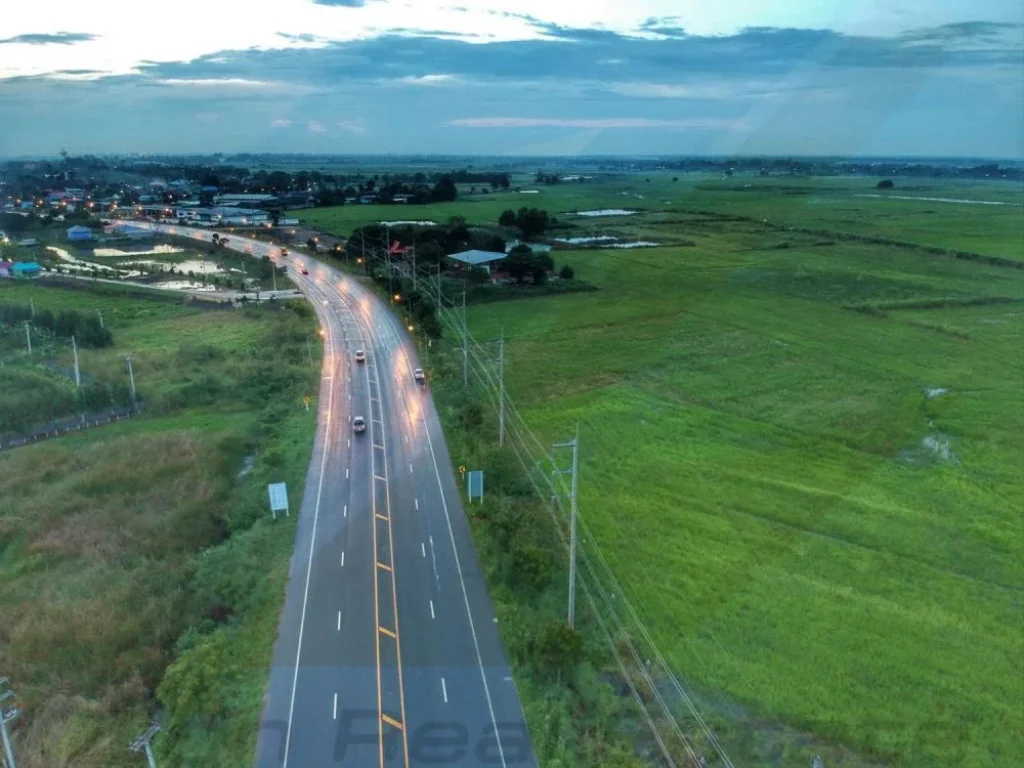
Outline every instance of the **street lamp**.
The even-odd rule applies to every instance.
[[[397,302],[395,303],[400,302],[401,298],[400,294],[396,294],[398,293],[394,294],[394,301]]]

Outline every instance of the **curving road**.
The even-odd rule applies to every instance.
[[[452,471],[442,432],[429,391],[414,383],[415,345],[381,301],[356,280],[302,254],[285,257],[291,278],[317,309],[325,335],[317,434],[301,507],[290,574],[258,742],[256,764],[261,768],[319,768],[329,766],[536,766],[524,718]],[[278,246],[231,234],[229,248],[282,261]],[[152,229],[208,242],[210,231],[149,223]],[[364,416],[368,429],[359,435],[351,429],[354,416]],[[366,363],[354,362],[355,350],[365,350]]]

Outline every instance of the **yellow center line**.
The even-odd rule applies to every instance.
[[[382,563],[378,561],[377,563],[377,567],[386,571],[390,572],[393,571],[391,567]]]
[[[385,723],[400,730],[404,730],[402,724],[385,714],[381,714],[381,720]]]
[[[380,632],[394,639],[398,639],[395,633],[380,625],[378,628]]]

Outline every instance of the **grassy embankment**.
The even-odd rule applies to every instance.
[[[469,325],[482,340],[506,330],[509,390],[542,441],[564,439],[574,417],[581,419],[582,464],[581,507],[609,561],[671,661],[705,697],[709,714],[729,734],[734,760],[752,764],[803,765],[808,747],[853,765],[879,760],[898,765],[1004,765],[1019,762],[1023,749],[1019,728],[1021,542],[1019,531],[1022,366],[1019,353],[1024,279],[1018,270],[924,254],[904,248],[851,243],[681,212],[673,205],[642,216],[580,223],[580,232],[688,238],[691,247],[567,253],[579,275],[602,289],[597,293],[473,307]],[[950,206],[933,215],[938,231],[922,230],[912,214],[880,219],[874,198],[856,198],[864,181],[832,182],[831,195],[849,202],[848,223],[778,189],[724,193],[716,203],[696,188],[678,209],[745,207],[825,228],[873,231],[895,239],[1021,259],[1017,221],[990,207]],[[962,190],[933,185],[929,196],[968,197]],[[607,189],[585,206],[606,206]],[[779,738],[778,722],[799,730]],[[477,223],[468,202],[458,213]],[[649,197],[641,180],[631,188]]]
[[[142,418],[0,454],[0,611],[5,616],[0,636],[4,673],[12,679],[24,717],[14,730],[19,766],[136,765],[139,758],[124,748],[160,709],[165,727],[154,743],[160,761],[180,765],[246,765],[251,759],[294,533],[294,518],[271,521],[267,512],[265,483],[286,480],[297,508],[312,441],[316,410],[305,412],[300,398],[315,393],[318,359],[309,365],[306,342],[314,337],[315,321],[308,310],[201,311],[171,303],[122,298],[117,290],[75,291],[9,284],[0,293],[0,300],[27,302],[30,291],[37,309],[101,309],[116,343],[108,349],[80,351],[83,371],[104,381],[119,382],[125,377],[122,355],[132,352],[138,386],[149,407]],[[57,358],[67,365],[68,352],[58,347]],[[7,361],[20,353],[5,349]]]

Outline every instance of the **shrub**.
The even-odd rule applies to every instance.
[[[559,272],[559,278],[566,280],[570,280],[574,278],[574,269],[568,265],[564,265]]]

